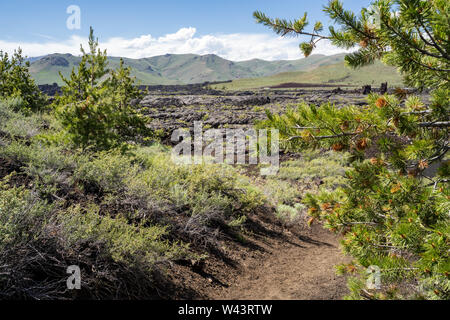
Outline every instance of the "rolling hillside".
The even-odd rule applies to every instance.
[[[402,78],[395,68],[384,65],[380,62],[355,70],[345,66],[344,62],[341,62],[333,64],[320,66],[315,69],[311,69],[307,71],[287,72],[265,77],[240,79],[227,83],[214,86],[219,89],[236,90],[240,90],[276,86],[285,83],[301,83],[328,84],[358,86],[369,84],[375,86],[380,86],[382,82],[387,82],[391,86],[402,86]]]
[[[132,59],[124,58],[125,64],[132,67],[134,76],[143,84],[184,84],[232,80],[246,78],[256,78],[274,75],[282,72],[297,71],[307,71],[322,66],[343,62],[344,55],[342,54],[332,56],[314,55],[306,59],[283,61],[267,61],[255,59],[248,61],[235,62],[224,59],[216,55],[206,55],[202,56],[191,54],[176,55],[171,54],[141,59]],[[68,54],[53,54],[44,57],[28,59],[31,63],[31,74],[39,84],[61,83],[59,72],[66,76],[70,75],[71,69],[79,64],[81,58]],[[110,67],[115,68],[119,65],[119,57],[109,57]]]
[[[387,80],[392,85],[401,85],[401,79],[396,70],[378,63],[374,65],[357,70],[351,70],[344,65],[345,53],[331,56],[319,55],[314,55],[306,59],[273,61],[255,60],[235,62],[224,59],[216,55],[204,55],[184,54],[180,55],[168,54],[162,56],[140,59],[134,59],[124,58],[125,65],[130,66],[133,74],[141,84],[146,85],[160,84],[164,85],[201,83],[206,82],[234,80],[233,82],[215,86],[220,89],[224,88],[233,90],[272,86],[289,82],[343,84],[355,85],[370,84],[376,85]],[[60,71],[64,76],[69,76],[73,67],[77,66],[81,59],[70,54],[54,54],[29,60],[31,64],[30,72],[38,84],[50,84],[55,83],[62,84],[59,74]],[[110,68],[118,68],[120,57],[109,57]]]

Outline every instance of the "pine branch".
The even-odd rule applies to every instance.
[[[428,43],[437,49],[442,55],[442,56],[448,60],[450,60],[450,56],[439,46],[432,35],[429,31],[424,24],[422,17],[419,14],[419,23],[421,26],[425,31],[430,39],[430,40],[432,43],[427,42]],[[422,35],[419,33],[421,36],[422,39]],[[424,39],[423,41],[426,42]]]
[[[349,136],[355,136],[359,134],[357,133],[343,133],[341,134],[332,135],[320,136],[312,136],[314,139],[319,140],[329,139],[336,138],[344,137]],[[305,138],[302,136],[293,136],[288,139],[288,141],[290,141],[296,139]]]
[[[348,26],[358,34],[360,34],[366,38],[373,40],[377,40],[378,38],[372,34],[367,33],[357,27],[354,22],[356,22],[345,14],[345,10],[343,10],[342,5],[339,1],[334,1],[327,7],[326,7],[324,11],[328,12],[329,14],[333,14],[334,12],[334,16],[330,16],[336,21],[340,20],[341,24]]]
[[[263,13],[259,11],[255,11],[253,14],[258,23],[262,24],[273,29],[276,33],[284,36],[290,33],[294,33],[298,35],[305,35],[313,37],[318,37],[322,39],[332,39],[327,36],[321,35],[317,33],[304,32],[303,30],[296,29],[293,27],[294,23],[286,21],[287,20],[273,19],[268,17]]]
[[[430,114],[433,112],[430,110],[422,110],[424,111],[420,111],[404,112],[400,114],[402,115],[421,115]]]
[[[411,57],[409,57],[409,61],[410,60],[416,64],[429,70],[440,72],[450,72],[450,69],[443,69],[432,67],[428,65],[422,63],[416,60]],[[444,79],[448,79],[446,76]]]
[[[343,226],[360,225],[379,225],[379,223],[373,222],[347,222],[340,224],[336,224],[336,226]]]
[[[427,128],[446,128],[450,127],[450,121],[442,121],[440,122],[424,122],[418,123],[419,128],[420,127]]]
[[[398,31],[393,27],[391,26],[389,22],[386,22],[386,20],[382,19],[382,21],[386,27],[404,42],[408,44],[408,46],[425,55],[436,58],[440,59],[444,58],[442,56],[435,54],[432,53],[427,50],[421,48],[412,42],[400,31]]]

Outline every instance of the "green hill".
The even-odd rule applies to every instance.
[[[275,61],[269,62],[257,59],[241,62],[237,62],[236,64],[244,67],[250,70],[255,76],[253,77],[262,77],[266,76],[273,75],[285,72],[300,71],[305,71],[312,70],[321,66],[329,65],[338,63],[344,61],[345,54],[338,54],[333,56],[317,55],[312,55],[306,59],[292,60],[285,61],[287,60]]]
[[[360,86],[367,84],[378,86],[383,82],[388,82],[390,86],[402,86],[402,78],[395,68],[384,65],[380,62],[376,62],[375,64],[358,69],[351,69],[344,64],[344,61],[329,65],[323,65],[316,68],[311,67],[309,71],[285,72],[270,76],[264,77],[241,79],[235,80],[230,83],[216,85],[217,88],[231,90],[241,90],[275,86],[286,83],[333,84],[337,86],[349,85],[352,86]]]
[[[124,58],[125,65],[132,67],[132,74],[143,84],[185,84],[218,81],[223,81],[246,78],[253,78],[269,76],[282,72],[297,71],[305,71],[343,61],[344,55],[340,54],[332,56],[314,55],[306,59],[283,61],[267,61],[255,59],[247,61],[233,62],[212,54],[202,56],[190,54],[175,55],[171,54],[141,59],[134,59]],[[61,83],[59,72],[66,76],[70,75],[71,69],[79,64],[81,58],[68,54],[54,54],[42,57],[29,59],[31,66],[30,70],[32,75],[39,84]],[[110,68],[117,68],[120,58],[116,57],[109,57]]]
[[[401,79],[396,70],[378,63],[374,65],[357,70],[352,70],[344,66],[345,53],[331,56],[319,55],[314,55],[305,59],[293,60],[267,61],[256,59],[247,61],[235,62],[224,59],[216,55],[170,54],[166,55],[140,59],[134,59],[124,58],[125,65],[132,67],[132,73],[141,84],[154,85],[186,84],[219,81],[235,80],[231,83],[220,85],[220,89],[224,86],[228,89],[245,89],[271,86],[289,82],[350,84],[350,85],[377,84],[387,81],[391,84],[401,84]],[[60,72],[65,76],[69,76],[73,67],[77,66],[80,62],[81,58],[70,54],[53,54],[43,57],[30,59],[31,63],[30,72],[38,84],[62,83],[58,72]],[[118,68],[120,57],[109,57],[110,68]]]
[[[81,58],[70,54],[54,54],[43,57],[31,63],[30,72],[31,74],[38,84],[46,84],[57,83],[61,86],[62,82],[58,72],[60,72],[67,77],[70,75],[73,67],[77,67],[81,60]],[[175,84],[178,82],[166,79],[156,70],[153,69],[146,59],[135,60],[131,59],[124,59],[126,65],[132,67],[132,73],[138,80],[144,84],[150,84],[154,83],[165,84]],[[120,58],[111,57],[109,58],[110,68],[118,68]]]

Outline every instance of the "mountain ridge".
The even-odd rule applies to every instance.
[[[284,60],[270,61],[259,59],[253,59],[245,61],[231,61],[214,54],[201,55],[191,54],[167,54],[146,58],[136,59],[124,58],[124,65],[132,67],[132,74],[141,84],[148,85],[161,84],[165,85],[176,84],[187,84],[233,80],[247,78],[255,78],[269,76],[284,72],[299,71],[309,71],[321,66],[342,62],[346,54],[340,54],[331,56],[321,55],[313,55],[309,57],[296,60]],[[56,53],[40,57],[30,58],[30,72],[38,84],[62,84],[59,74],[60,71],[66,77],[70,75],[72,68],[78,66],[82,57],[69,54]],[[119,65],[120,57],[110,56],[108,60],[111,68],[115,68]]]

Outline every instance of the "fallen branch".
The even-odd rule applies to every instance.
[[[427,128],[437,127],[438,128],[445,128],[450,127],[450,121],[443,121],[441,122],[426,122],[418,123],[419,128],[420,127]]]

